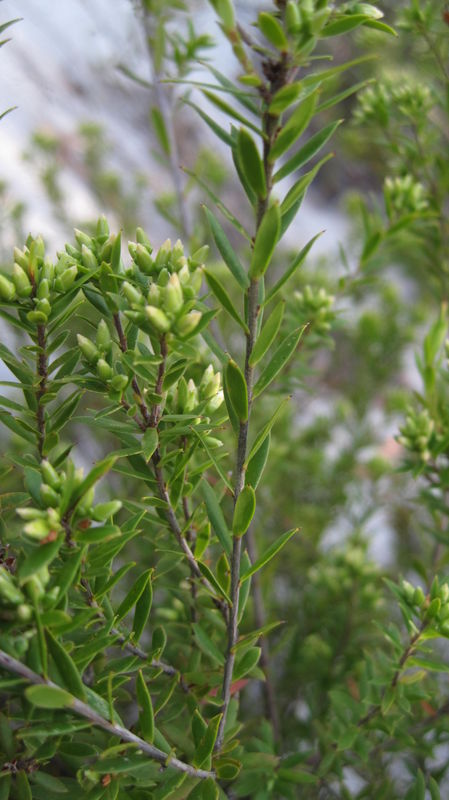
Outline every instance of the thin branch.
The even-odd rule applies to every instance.
[[[200,779],[215,777],[213,772],[194,768],[182,761],[165,753],[139,737],[127,729],[102,717],[88,705],[77,698],[72,696],[71,702],[67,709],[89,721],[94,725],[125,742],[136,744],[140,750],[154,760],[166,767],[172,767],[192,777]],[[5,652],[0,649],[0,666],[9,672],[20,676],[33,685],[43,685],[53,688],[62,689],[50,680],[45,679]]]
[[[132,386],[141,414],[146,426],[150,425],[151,420],[149,411],[135,376],[132,377]],[[113,315],[114,324],[118,335],[120,350],[125,354],[128,348],[127,339],[122,326],[119,313],[118,312]]]
[[[39,350],[37,357],[37,371],[39,378],[38,388],[36,392],[36,397],[37,405],[36,416],[38,431],[38,449],[41,460],[43,456],[43,450],[45,439],[45,410],[42,401],[47,390],[48,370],[48,364],[46,350],[46,328],[44,324],[37,325],[37,339]]]

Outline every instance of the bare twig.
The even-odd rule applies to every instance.
[[[200,779],[214,777],[214,773],[206,770],[197,769],[182,761],[165,753],[139,737],[127,729],[102,717],[88,705],[72,695],[70,703],[66,708],[73,713],[86,719],[96,726],[110,734],[117,737],[122,741],[137,745],[140,750],[154,760],[166,767],[171,767],[187,774],[192,777]],[[18,675],[33,685],[44,685],[52,688],[61,689],[55,683],[42,677],[2,650],[0,650],[0,667],[11,673]]]

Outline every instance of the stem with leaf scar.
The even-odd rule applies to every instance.
[[[214,772],[198,769],[178,759],[167,754],[150,744],[122,726],[107,720],[78,698],[71,696],[70,701],[65,708],[90,722],[95,726],[120,739],[121,741],[136,745],[139,750],[165,767],[171,767],[192,777],[200,779],[214,777]],[[50,680],[45,679],[5,652],[0,649],[0,668],[21,677],[32,685],[43,685],[61,691],[61,687]]]
[[[234,507],[245,484],[245,467],[248,445],[249,422],[253,398],[254,370],[251,364],[251,357],[256,339],[259,310],[259,279],[251,279],[247,292],[247,326],[244,375],[247,389],[248,401],[248,415],[246,421],[241,421],[239,427],[235,476]],[[233,671],[235,659],[235,648],[238,638],[238,623],[240,588],[240,569],[242,546],[242,537],[234,536],[231,563],[231,583],[230,596],[231,602],[227,632],[227,648],[222,689],[222,716],[215,745],[215,750],[220,750],[223,744],[224,733],[230,700]],[[264,135],[263,148],[263,165],[266,188],[265,196],[259,198],[256,210],[255,236],[258,231],[269,205],[272,189],[272,181],[273,165],[270,161],[270,151],[277,133],[278,119],[265,110],[262,119],[262,130]],[[260,90],[261,96],[267,108],[274,93],[288,82],[288,67],[285,59],[282,55],[281,61],[275,64],[270,63],[265,65],[265,71],[269,75],[268,83],[263,85]],[[276,710],[273,705],[273,693],[271,685],[266,694],[266,704],[275,734],[278,730]],[[255,552],[255,545],[250,528],[247,533],[253,554]],[[268,654],[265,650],[264,667],[267,682],[269,680],[267,666]]]

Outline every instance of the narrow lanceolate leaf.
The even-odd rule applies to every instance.
[[[245,479],[247,483],[255,488],[256,490],[267,462],[271,439],[270,432],[268,434],[260,447],[251,459],[248,464],[245,475]]]
[[[98,462],[97,463],[84,479],[75,491],[71,499],[71,505],[75,505],[97,481],[101,479],[113,466],[118,458],[115,456],[110,456]]]
[[[276,182],[287,176],[307,163],[313,156],[317,154],[332,136],[343,120],[341,119],[327,125],[311,137],[275,174],[273,180]]]
[[[294,534],[298,532],[299,528],[295,528],[281,535],[251,566],[251,567],[242,574],[240,579],[242,584],[244,582],[263,567],[284,547]]]
[[[202,574],[210,583],[214,588],[218,594],[222,596],[231,607],[232,603],[231,599],[217,579],[212,571],[204,562],[198,561],[198,566]]]
[[[21,582],[25,581],[44,567],[51,563],[58,553],[64,537],[60,536],[53,541],[47,542],[44,544],[39,544],[30,554],[21,565],[18,571],[18,577]]]
[[[198,113],[198,114],[218,138],[230,147],[232,148],[233,144],[233,140],[231,135],[217,124],[211,117],[204,112],[201,108],[191,101],[187,100],[184,100],[185,104],[188,105]]]
[[[326,37],[338,36],[356,28],[370,20],[370,17],[365,14],[352,14],[350,15],[345,15],[329,23],[321,32],[321,36]]]
[[[232,406],[240,422],[245,422],[248,418],[248,395],[246,382],[244,376],[236,362],[230,358],[226,368],[226,384]]]
[[[266,12],[259,12],[258,23],[259,28],[267,40],[278,50],[285,51],[288,49],[288,41],[280,23],[273,15]]]
[[[276,116],[281,114],[293,103],[297,100],[302,89],[302,83],[299,81],[285,85],[276,92],[269,106],[269,113]]]
[[[308,172],[300,177],[294,184],[288,192],[281,204],[281,213],[283,217],[287,214],[292,207],[303,200],[309,186],[316,176],[321,168],[327,161],[333,157],[333,153],[329,153],[323,158]]]
[[[236,120],[251,129],[255,132],[262,136],[264,135],[260,129],[249,120],[239,113],[234,108],[219,97],[208,91],[202,91],[206,98],[229,117]]]
[[[151,458],[157,448],[158,444],[158,434],[156,428],[147,428],[144,433],[142,439],[142,452],[147,463]]]
[[[261,331],[257,339],[250,357],[249,362],[250,366],[255,366],[262,358],[271,345],[279,330],[283,317],[285,305],[285,301],[280,301],[271,314]]]
[[[70,693],[82,700],[85,700],[85,692],[83,683],[79,672],[71,657],[62,644],[47,628],[46,635],[48,649],[52,658],[58,669],[62,682]]]
[[[207,269],[204,272],[209,287],[214,295],[221,305],[228,313],[246,333],[248,330],[247,325],[239,315],[230,298],[220,281],[211,273]]]
[[[246,532],[250,525],[256,509],[256,496],[254,490],[251,485],[246,485],[238,496],[234,511],[232,527],[233,535],[238,538],[242,537]]]
[[[150,580],[153,569],[148,569],[139,576],[134,585],[123,600],[118,609],[115,616],[115,621],[118,622],[125,617],[128,612],[134,607],[141,596],[149,580]]]
[[[302,100],[287,122],[282,128],[277,136],[274,143],[270,149],[269,159],[272,163],[284,153],[294,144],[304,131],[308,125],[314,113],[317,102],[319,89],[318,88]]]
[[[214,216],[205,205],[203,207],[209,223],[214,241],[225,263],[233,276],[243,290],[246,290],[249,285],[249,281],[246,272],[239,259],[232,247],[223,229]]]
[[[238,652],[237,651],[255,643],[260,637],[265,635],[284,623],[281,621],[276,621],[278,622],[268,623],[262,627],[245,635],[240,637],[233,649],[234,652]]]
[[[282,412],[285,406],[290,399],[290,397],[286,397],[281,402],[271,417],[256,437],[256,438],[252,446],[245,464],[245,468],[247,468],[249,464],[264,443],[272,428]]]
[[[200,649],[215,662],[222,666],[225,662],[225,658],[223,654],[209,636],[204,629],[199,623],[193,623],[192,627],[194,632],[195,638]]]
[[[73,704],[73,698],[70,693],[61,688],[44,685],[29,686],[25,691],[26,697],[31,704],[41,708],[55,709],[69,707]]]
[[[147,687],[141,670],[139,670],[137,675],[136,684],[136,691],[138,703],[140,708],[139,719],[139,724],[141,732],[143,738],[151,744],[154,739],[154,713],[150,694]]]
[[[153,593],[151,577],[146,583],[142,593],[136,604],[132,628],[134,642],[138,642],[141,637],[147,623],[151,609],[152,603]]]
[[[288,362],[295,351],[303,333],[307,326],[303,326],[295,330],[280,344],[270,361],[260,376],[254,387],[253,396],[256,397],[266,389]]]
[[[277,295],[280,290],[302,264],[316,240],[325,232],[321,231],[313,237],[309,241],[305,246],[292,261],[285,272],[267,294],[263,303],[264,307]]]
[[[194,759],[194,764],[199,768],[209,769],[211,765],[211,758],[217,736],[222,714],[220,713],[214,717],[209,721],[207,729],[195,752]]]
[[[153,106],[150,113],[154,129],[155,132],[160,145],[163,151],[166,155],[170,155],[170,141],[163,117],[158,107]]]
[[[231,537],[225,521],[221,507],[214,491],[205,478],[202,483],[202,490],[208,516],[217,537],[227,555],[230,555],[232,550]]]
[[[276,201],[265,213],[256,235],[249,273],[251,279],[256,280],[263,276],[269,265],[280,234],[281,218],[279,205]]]
[[[223,468],[221,466],[218,460],[215,456],[212,449],[208,445],[206,438],[197,430],[195,426],[190,426],[192,433],[196,436],[202,445],[214,466],[223,481],[228,488],[232,493],[233,489],[232,484]]]
[[[224,370],[222,374],[223,374],[223,390],[225,403],[231,425],[235,435],[238,436],[239,434],[240,423],[237,415],[233,407],[231,402],[226,379],[226,370]],[[226,360],[223,364],[225,367],[227,363],[227,358]]]
[[[247,181],[258,198],[264,199],[267,194],[267,189],[263,164],[257,147],[252,137],[245,128],[241,128],[239,132],[237,144],[240,161]]]

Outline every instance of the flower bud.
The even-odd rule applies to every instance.
[[[122,374],[117,374],[111,379],[110,383],[111,387],[116,391],[123,391],[126,387],[128,383],[128,379],[126,375]]]
[[[288,0],[285,10],[285,22],[288,33],[294,33],[300,26],[300,16],[298,7],[294,0]]]
[[[150,286],[147,297],[149,304],[154,306],[158,306],[161,301],[161,290],[157,284],[153,282]]]
[[[112,253],[112,249],[115,241],[115,237],[111,234],[106,240],[99,251],[98,255],[98,259],[99,263],[105,262],[109,263]]]
[[[178,333],[182,336],[186,336],[194,331],[197,327],[202,317],[202,313],[200,311],[192,310],[187,314],[177,321],[177,329]]]
[[[116,514],[120,510],[122,506],[122,502],[118,500],[112,500],[112,501],[103,503],[96,506],[93,510],[92,514],[92,518],[96,521],[103,521]]]
[[[204,245],[192,254],[190,260],[191,266],[196,267],[203,265],[207,258],[209,253],[209,249],[210,249],[208,245]]]
[[[20,590],[15,584],[13,576],[3,567],[0,567],[0,596],[9,603],[16,605],[22,603],[24,600],[24,596]]]
[[[46,280],[50,283],[53,281],[55,274],[55,267],[53,263],[48,259],[46,259],[41,269],[40,277],[41,281]]]
[[[97,222],[96,231],[97,237],[103,237],[101,236],[109,237],[109,226],[107,221],[104,215],[99,217]]]
[[[136,236],[137,242],[145,247],[150,254],[152,251],[152,247],[150,241],[145,233],[141,227],[136,228]]]
[[[32,607],[25,603],[21,603],[17,608],[17,618],[22,622],[26,622],[30,620],[33,614]]]
[[[109,328],[105,320],[101,319],[97,327],[96,342],[97,347],[100,351],[107,352],[110,350],[111,344],[111,338]]]
[[[190,281],[191,274],[188,266],[186,262],[179,271],[178,276],[180,281],[183,286],[186,286]]]
[[[95,487],[90,487],[83,496],[77,505],[77,509],[79,513],[84,514],[90,509],[94,500]]]
[[[94,249],[94,242],[91,237],[90,237],[81,230],[75,228],[74,231],[75,238],[78,244],[81,248],[84,246],[92,250]]]
[[[23,251],[16,247],[15,246],[13,252],[14,262],[17,263],[28,274],[29,262],[29,256]]]
[[[48,317],[51,313],[51,306],[48,300],[49,299],[44,298],[39,300],[38,300],[36,304],[36,311],[38,311],[44,314],[48,319]]]
[[[13,283],[9,279],[2,275],[0,275],[0,299],[6,301],[10,302],[15,298],[16,294],[16,289]]]
[[[35,508],[29,507],[16,508],[16,513],[23,519],[28,520],[46,518],[46,512]]]
[[[142,271],[146,274],[150,274],[153,270],[154,263],[152,258],[145,246],[141,244],[137,244],[135,251],[134,259],[137,264]]]
[[[141,305],[144,303],[144,299],[140,291],[128,282],[124,281],[122,286],[123,288],[123,292],[130,305]]]
[[[99,357],[99,353],[95,345],[91,341],[81,334],[77,334],[78,345],[83,355],[87,361],[91,363],[96,361]]]
[[[178,239],[173,247],[171,255],[171,260],[174,267],[177,268],[180,260],[184,258],[184,248],[182,243],[180,239]]]
[[[212,414],[215,411],[221,406],[224,400],[224,394],[222,390],[220,390],[210,399],[206,407],[206,413]]]
[[[97,363],[96,367],[97,373],[101,380],[106,381],[110,380],[114,373],[113,368],[102,358],[100,358]]]
[[[39,540],[45,538],[48,534],[50,530],[48,522],[44,519],[36,519],[27,523],[24,527],[24,532],[32,538]]]
[[[47,506],[54,507],[54,508],[58,507],[60,502],[60,498],[56,491],[52,488],[49,484],[43,483],[40,488],[40,493],[43,503]]]
[[[171,324],[168,318],[164,312],[160,309],[155,307],[156,306],[146,305],[145,310],[146,318],[157,331],[161,333],[166,333],[170,330]]]
[[[194,409],[198,404],[198,391],[196,386],[193,380],[189,379],[187,386],[187,394],[186,401],[184,405],[184,412],[188,413],[194,410]]]
[[[38,310],[34,310],[27,313],[27,317],[28,321],[34,324],[45,324],[47,321],[47,317],[46,313]]]
[[[175,314],[183,307],[183,291],[177,273],[173,273],[170,277],[164,292],[165,306],[166,310]]]
[[[98,263],[96,258],[91,249],[90,249],[83,244],[81,250],[81,256],[82,262],[85,267],[90,270],[96,270],[98,267]]]
[[[155,266],[158,271],[167,264],[170,258],[171,252],[171,240],[167,239],[161,246],[159,249],[154,262]]]
[[[19,297],[29,297],[32,292],[32,285],[25,270],[17,263],[14,263],[12,277],[13,282],[16,290]]]
[[[198,268],[193,272],[191,273],[190,280],[190,285],[193,290],[195,296],[197,295],[201,288],[202,283],[203,279],[203,273],[202,269]]]
[[[413,600],[413,604],[418,606],[420,607],[424,604],[425,600],[425,595],[423,589],[420,587],[416,587],[414,594]]]
[[[59,489],[61,485],[61,480],[56,471],[52,465],[46,458],[41,461],[41,470],[44,481],[46,483],[54,489]]]
[[[48,299],[50,296],[50,286],[47,278],[41,279],[37,291],[37,299]]]
[[[72,265],[74,266],[68,268],[56,279],[55,284],[55,289],[62,293],[68,292],[72,287],[74,283],[77,276],[78,270],[76,265]]]

